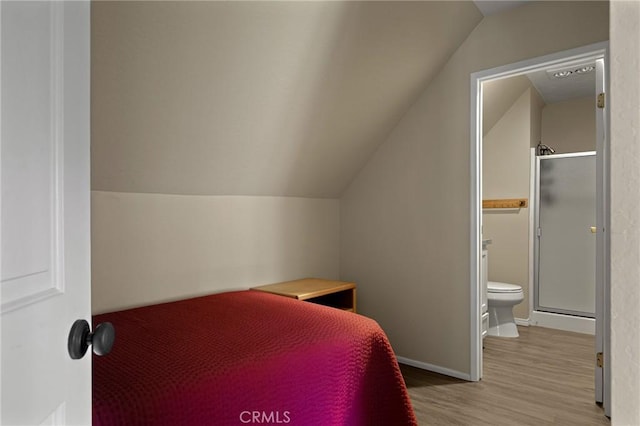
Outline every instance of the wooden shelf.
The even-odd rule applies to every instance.
[[[356,312],[356,285],[350,282],[346,282],[311,278],[297,280],[261,286],[252,288],[251,290],[262,291],[309,302],[316,303],[352,312]]]
[[[524,208],[528,207],[528,199],[524,198],[520,198],[516,199],[499,199],[483,200],[482,209],[495,209],[500,208],[513,209]]]

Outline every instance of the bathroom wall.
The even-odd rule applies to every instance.
[[[530,119],[531,123],[530,130],[530,135],[531,147],[534,149],[542,138],[542,113],[545,106],[544,101],[537,91],[532,87],[535,90],[532,90],[532,95],[530,99],[531,103],[530,108]]]
[[[530,147],[535,144],[540,131],[540,113],[543,103],[536,90],[530,85],[483,138],[483,199],[516,198],[529,198],[530,178]],[[517,209],[483,209],[483,237],[493,240],[489,247],[489,280],[511,283],[522,286],[525,300],[514,308],[514,315],[518,318],[529,319],[529,207]]]
[[[540,140],[560,153],[587,151],[595,150],[595,117],[593,97],[580,98],[546,105],[530,82],[529,87],[511,107],[484,136],[483,189],[485,199],[500,198],[529,198],[530,170],[529,147],[535,147]],[[489,280],[521,284],[526,299],[514,308],[515,317],[526,321],[530,316],[529,302],[533,296],[529,290],[529,208],[509,210],[483,210],[484,237],[494,240],[489,247]],[[485,96],[505,97],[507,87],[517,87],[518,82],[507,81],[495,81],[493,90],[485,92]]]
[[[524,75],[520,75],[512,77],[485,82],[482,87],[483,93],[482,118],[483,134],[486,135],[526,89],[532,86],[531,81]]]
[[[555,149],[556,153],[564,153],[588,151],[594,151],[596,142],[595,103],[594,95],[587,97],[549,104],[542,109],[542,142]]]

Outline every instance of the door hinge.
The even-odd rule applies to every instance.
[[[537,230],[537,237],[541,237],[542,233],[542,231],[540,227],[538,227]]]
[[[603,109],[605,106],[605,93],[599,93],[597,97],[597,107],[601,109]]]
[[[598,352],[596,355],[596,360],[598,369],[599,368],[603,368],[603,352]]]

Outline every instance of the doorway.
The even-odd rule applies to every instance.
[[[608,52],[608,43],[604,42],[478,72],[471,74],[471,236],[470,253],[471,257],[470,284],[471,304],[470,308],[471,346],[471,380],[478,380],[482,379],[482,325],[481,258],[482,242],[483,158],[482,154],[483,146],[483,83],[554,69],[562,69],[569,65],[593,62],[596,74],[596,86],[594,92],[594,107],[596,93],[606,93],[606,63]],[[607,132],[608,110],[603,106],[596,119],[596,260],[595,264],[596,276],[595,314],[596,320],[596,353],[607,354],[609,345],[609,264],[608,255],[609,251],[608,224],[609,207],[608,198],[608,137]],[[603,403],[606,415],[610,415],[610,366],[608,357],[594,355],[594,359],[599,359],[595,375],[596,401]]]

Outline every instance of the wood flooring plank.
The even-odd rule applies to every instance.
[[[536,327],[519,327],[520,337],[515,339],[492,337],[485,338],[484,359],[484,378],[479,382],[468,382],[401,364],[401,368],[420,425],[490,425],[494,426],[585,425],[611,425],[601,407],[594,403],[594,336]]]

